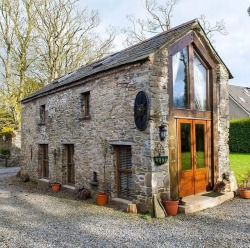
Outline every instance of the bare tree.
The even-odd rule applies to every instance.
[[[11,114],[14,123],[18,127],[20,123],[21,99],[49,82],[75,69],[80,66],[107,55],[113,47],[113,41],[116,35],[116,29],[109,28],[106,39],[102,39],[95,31],[100,22],[99,16],[97,11],[90,11],[86,8],[80,11],[77,4],[79,0],[54,0],[49,2],[46,0],[2,0],[0,3],[0,97],[2,101],[2,107]]]
[[[171,22],[174,11],[178,5],[180,1],[178,0],[167,0],[164,5],[159,4],[159,0],[144,0],[144,5],[146,13],[146,18],[144,19],[136,18],[134,14],[127,15],[127,19],[129,23],[129,25],[121,30],[126,36],[125,42],[125,46],[129,46],[133,44],[144,40],[151,35],[159,33],[171,29]],[[226,28],[223,20],[217,21],[215,26],[211,26],[211,24],[207,21],[205,16],[203,14],[200,18],[201,24],[205,32],[211,39],[214,33],[214,32],[218,32],[223,35],[227,34]]]
[[[0,95],[6,107],[8,105],[8,110],[12,117],[15,123],[17,121],[17,117],[15,109],[15,98],[16,88],[14,82],[14,74],[12,65],[13,61],[13,49],[15,41],[15,33],[13,28],[13,24],[11,18],[12,10],[13,12],[12,3],[8,0],[2,0],[0,7],[0,42],[1,46],[0,55],[1,74]]]
[[[0,52],[0,63],[2,69],[0,78],[1,82],[0,93],[4,103],[5,109],[12,115],[13,121],[17,127],[20,124],[21,100],[25,95],[29,94],[38,88],[39,86],[35,80],[31,78],[31,71],[29,71],[29,67],[35,59],[34,54],[31,49],[34,37],[33,32],[33,23],[35,16],[33,6],[34,0],[2,0],[0,7],[0,40],[2,48]],[[30,77],[26,79],[28,73]]]
[[[98,11],[90,11],[85,7],[83,10],[79,11],[78,0],[55,0],[49,2],[45,0],[40,0],[36,2],[36,11],[39,15],[35,24],[40,39],[39,40],[38,54],[40,54],[40,68],[45,74],[49,78],[49,82],[75,69],[80,66],[99,58],[109,53],[113,46],[113,42],[116,32],[110,28],[107,39],[102,39],[94,31],[100,22]]]
[[[206,20],[206,16],[205,15],[201,15],[199,19],[200,22],[207,36],[212,43],[216,41],[213,40],[214,33],[219,33],[223,35],[227,35],[228,33],[226,29],[226,26],[223,19],[216,22],[214,26],[212,26],[210,22]]]

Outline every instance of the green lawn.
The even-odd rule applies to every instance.
[[[241,180],[240,179],[243,174],[247,171],[250,170],[250,154],[248,153],[230,153],[229,157],[230,161],[231,168],[234,172],[237,180],[240,184]]]

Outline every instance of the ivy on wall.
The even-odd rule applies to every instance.
[[[244,119],[232,120],[230,121],[229,138],[229,148],[231,152],[235,152],[250,153],[250,118],[246,118]]]
[[[11,127],[3,127],[0,131],[0,138],[6,137],[4,138],[9,139],[13,137],[14,133],[14,129]]]

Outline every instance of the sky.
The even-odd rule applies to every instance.
[[[234,78],[229,81],[229,84],[250,87],[250,17],[247,12],[247,10],[250,5],[250,0],[180,0],[173,13],[172,22],[172,28],[186,22],[198,18],[203,14],[212,25],[223,18],[229,35],[224,36],[216,33],[214,36],[215,43],[213,44],[217,52],[230,71]],[[120,27],[125,27],[128,23],[125,15],[134,13],[138,17],[142,18],[145,17],[145,11],[143,7],[143,0],[80,0],[80,4],[83,6],[88,6],[88,8],[98,10],[102,21],[98,31],[99,32],[104,34],[106,27],[109,25]],[[122,37],[118,36],[116,40],[116,50],[120,50],[123,49],[121,41]],[[158,0],[162,2],[165,0]]]

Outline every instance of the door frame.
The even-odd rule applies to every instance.
[[[209,172],[210,170],[209,181],[210,187],[211,189],[214,185],[218,176],[218,162],[219,158],[218,147],[218,100],[219,96],[218,92],[217,71],[217,65],[210,56],[208,52],[202,44],[200,40],[194,32],[191,32],[184,36],[175,43],[170,46],[168,50],[168,74],[169,81],[167,90],[169,98],[169,128],[168,132],[169,136],[168,138],[169,148],[169,163],[170,185],[170,196],[173,197],[179,194],[179,179],[177,143],[177,138],[176,120],[177,118],[194,119],[200,119],[211,120],[211,143],[210,159]],[[173,79],[172,56],[179,51],[185,47],[191,44],[192,43],[202,56],[202,59],[208,63],[210,67],[209,71],[210,93],[210,103],[211,111],[201,111],[189,110],[175,109],[173,105]]]
[[[181,197],[185,196],[199,193],[204,192],[207,190],[209,180],[211,173],[211,169],[210,162],[211,158],[210,154],[211,154],[210,150],[211,146],[211,135],[210,122],[212,121],[201,119],[194,119],[176,118],[176,122],[178,149],[178,158],[177,156],[179,175],[179,191]],[[181,159],[182,149],[181,151],[182,146],[181,137],[182,139],[181,126],[182,123],[190,124],[190,145],[191,165],[191,169],[183,171],[182,168],[182,163]],[[205,167],[203,168],[197,168],[196,165],[197,165],[196,161],[197,153],[196,155],[197,149],[196,144],[196,124],[200,124],[204,125],[204,129],[203,133],[204,137],[204,149],[205,159],[204,157]],[[187,177],[189,177],[191,181],[189,185],[191,187],[185,189],[182,185]],[[204,179],[201,183],[197,184],[197,180],[200,176],[201,179],[205,175],[205,182]]]

